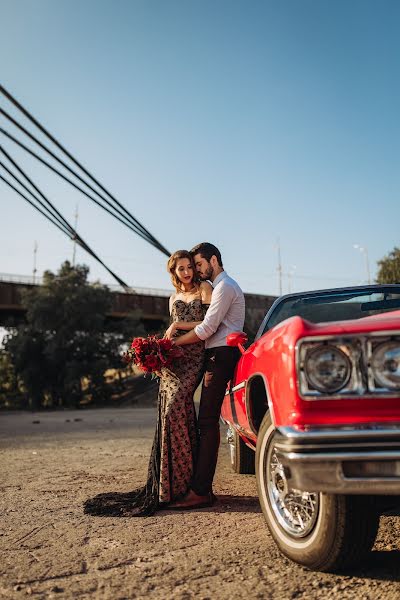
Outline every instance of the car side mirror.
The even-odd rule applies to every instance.
[[[246,349],[244,348],[243,344],[245,344],[248,340],[247,335],[243,332],[236,332],[229,334],[226,339],[228,347],[229,346],[234,347],[238,347],[242,354],[244,353]]]

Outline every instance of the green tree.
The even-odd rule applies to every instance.
[[[23,391],[23,387],[18,379],[9,353],[2,347],[0,347],[0,406],[7,408],[21,408],[26,407],[24,404],[25,400]]]
[[[389,254],[382,259],[378,261],[378,268],[377,283],[383,284],[400,283],[400,248],[395,247]]]
[[[78,407],[84,395],[90,400],[105,401],[108,395],[104,377],[107,368],[121,368],[120,348],[123,343],[134,335],[141,335],[143,331],[137,314],[117,322],[110,320],[107,316],[111,311],[112,293],[105,285],[88,283],[88,267],[81,265],[74,267],[66,260],[57,274],[47,271],[44,275],[43,285],[31,289],[23,295],[22,302],[26,309],[26,322],[15,329],[6,341],[5,348],[11,358],[15,374],[23,382],[32,410],[44,406],[59,406]]]

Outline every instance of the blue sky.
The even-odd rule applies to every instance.
[[[171,251],[208,240],[220,247],[227,271],[250,293],[278,294],[277,243],[280,239],[284,292],[362,283],[367,279],[365,255],[352,247],[355,243],[367,247],[372,278],[376,273],[376,262],[399,243],[400,129],[398,111],[400,103],[400,4],[395,0],[366,0],[198,1],[0,0],[2,31],[0,46],[2,84],[112,191],[127,208]],[[113,271],[132,286],[170,288],[164,256],[2,138],[3,143],[72,224],[78,203],[78,231]],[[39,275],[46,269],[57,270],[64,258],[72,259],[72,242],[0,181],[1,228],[0,243],[0,273],[32,274],[34,242],[38,242],[37,265]],[[107,272],[78,248],[77,260],[90,266],[90,278],[114,284]],[[0,105],[26,123],[3,97]],[[2,118],[2,127],[19,137],[15,129]]]

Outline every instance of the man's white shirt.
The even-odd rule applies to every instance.
[[[199,338],[205,341],[205,347],[210,348],[226,346],[226,338],[230,333],[243,330],[245,315],[245,301],[243,293],[237,282],[230,277],[224,270],[215,279],[213,283],[213,289],[210,306],[202,323],[194,328],[194,331]]]

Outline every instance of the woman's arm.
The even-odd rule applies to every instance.
[[[175,335],[177,330],[180,330],[189,331],[193,329],[203,321],[193,321],[189,322],[181,321],[177,321],[172,323],[166,331],[164,335],[164,337],[168,339],[172,339]]]
[[[164,337],[168,339],[172,339],[176,334],[176,330],[191,331],[198,325],[202,323],[202,321],[192,321],[188,322],[182,321],[178,321],[172,323],[169,327],[165,333]],[[202,304],[210,304],[212,291],[213,289],[209,282],[200,282],[200,291]],[[171,310],[173,299],[176,295],[170,297],[170,310]]]

